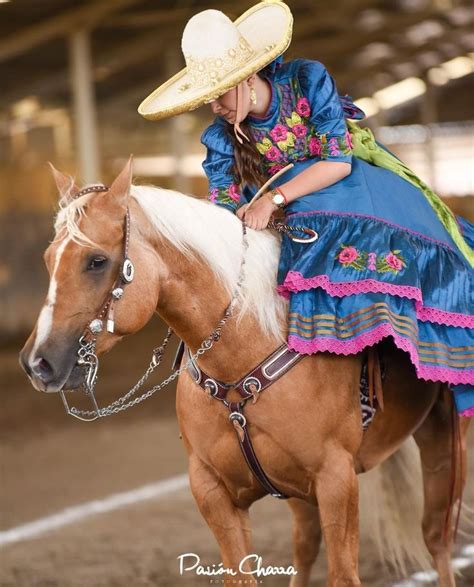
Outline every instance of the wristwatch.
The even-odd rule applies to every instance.
[[[269,195],[272,202],[279,208],[285,208],[288,203],[285,196],[284,195],[279,189],[274,189],[269,192]]]

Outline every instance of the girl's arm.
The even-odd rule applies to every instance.
[[[336,183],[351,173],[351,164],[346,162],[326,161],[318,161],[287,182],[280,185],[280,188],[287,199],[288,203],[300,197],[327,187]]]
[[[332,161],[318,161],[304,170],[286,183],[280,185],[281,190],[285,196],[288,203],[295,200],[300,197],[327,187],[339,181],[351,173],[351,163]],[[238,209],[237,216],[242,219],[244,215],[247,225],[251,228],[258,230],[266,228],[272,214],[277,208],[271,200],[270,194],[265,193],[257,200],[247,212],[247,204]]]

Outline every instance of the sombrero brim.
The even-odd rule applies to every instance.
[[[270,63],[285,51],[291,42],[293,18],[291,12],[287,5],[277,0],[267,0],[249,9],[241,16],[234,23],[253,49],[253,55],[245,65],[228,74],[212,87],[193,88],[186,67],[152,92],[140,105],[138,109],[139,114],[149,120],[159,120],[196,109],[204,104],[216,99],[241,82]]]

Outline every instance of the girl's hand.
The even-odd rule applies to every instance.
[[[239,207],[236,212],[237,217],[241,220],[243,220],[247,207],[248,209],[249,204],[248,203]]]
[[[250,210],[244,210],[243,215],[246,223],[248,227],[257,230],[262,230],[266,228],[270,220],[272,215],[278,208],[265,193],[251,206]]]

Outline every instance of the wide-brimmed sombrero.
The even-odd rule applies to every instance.
[[[270,63],[286,50],[291,41],[293,18],[288,6],[278,0],[265,0],[248,10],[234,22],[218,10],[206,10],[195,15],[188,22],[184,30],[181,43],[186,67],[156,89],[140,104],[138,111],[145,119],[158,120],[192,110],[217,98],[244,80]]]

